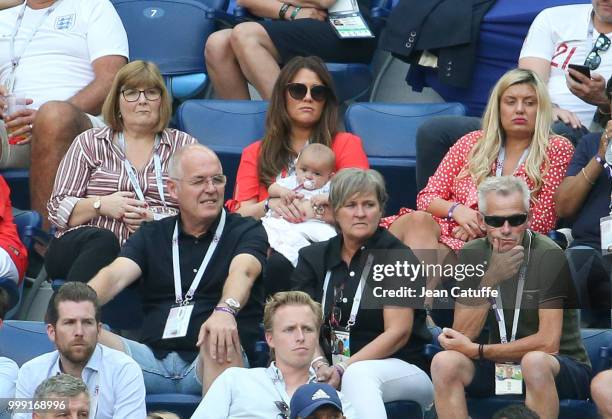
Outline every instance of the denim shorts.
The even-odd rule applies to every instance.
[[[175,352],[170,352],[164,359],[157,359],[152,351],[147,345],[121,337],[125,351],[133,359],[141,366],[143,373],[146,390],[147,394],[172,393],[177,393],[202,395],[202,385],[197,373],[197,367],[199,356],[191,363],[187,363]]]

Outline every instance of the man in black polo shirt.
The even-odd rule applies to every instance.
[[[140,277],[145,319],[140,343],[119,336],[106,331],[100,337],[100,343],[124,351],[142,366],[148,393],[176,392],[197,394],[205,392],[217,375],[230,366],[243,366],[241,340],[247,353],[252,352],[263,314],[263,293],[259,279],[268,246],[265,229],[253,219],[227,213],[223,208],[224,188],[226,182],[219,159],[210,149],[198,144],[186,146],[176,152],[169,164],[168,192],[179,203],[180,215],[145,224],[126,242],[118,258],[110,265],[99,272],[90,282],[103,305]]]

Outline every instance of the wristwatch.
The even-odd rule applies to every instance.
[[[101,197],[97,197],[93,204],[93,208],[94,208],[97,214],[100,214],[101,202]]]
[[[236,312],[237,312],[240,310],[241,306],[239,302],[235,299],[230,297],[223,301],[228,307]]]

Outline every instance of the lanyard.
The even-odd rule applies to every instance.
[[[118,139],[118,143],[124,155],[123,164],[131,184],[134,189],[138,199],[144,202],[146,201],[143,193],[131,163],[127,160],[125,139],[123,133],[119,132],[117,135]],[[166,205],[163,184],[161,164],[160,158],[157,152],[161,139],[160,140],[160,135],[156,135],[153,151],[153,155],[155,170],[155,175],[158,192],[165,208]]]
[[[374,256],[370,253],[366,260],[355,295],[353,299],[349,320],[348,320],[346,329],[349,330],[353,326],[354,326],[362,297],[362,293],[363,287],[373,264]],[[331,276],[331,270],[327,270],[323,287],[322,311],[325,316],[325,308],[327,296],[327,292]]]
[[[172,248],[173,270],[176,303],[182,305],[189,303],[192,299],[214,252],[217,246],[224,228],[226,217],[225,210],[222,208],[220,221],[216,229],[212,240],[204,256],[203,260],[189,289],[183,300],[182,293],[181,278],[179,258],[178,237],[178,219],[177,219],[174,230],[172,241]]]
[[[499,153],[497,161],[496,173],[496,177],[498,177],[502,176],[504,162],[505,160],[505,146],[502,145],[502,146]],[[528,148],[524,150],[513,172],[525,161],[529,152],[529,146]]]
[[[17,56],[15,52],[15,43],[17,34],[19,31],[25,12],[28,3],[25,0],[22,8],[19,13],[13,33],[10,40],[10,51],[11,69],[7,83],[7,88],[10,94],[13,92],[14,87],[16,70],[25,51],[46,19],[57,7],[62,0],[57,0],[55,4],[47,9],[43,16],[39,21],[30,36],[26,41],[20,55]]]
[[[515,300],[515,305],[512,329],[510,342],[513,342],[516,338],[516,336],[521,307],[523,290],[526,277],[526,273],[529,263],[532,238],[531,232],[527,229],[528,239],[527,257],[520,269]],[[500,287],[498,285],[498,294],[494,301],[490,302],[495,315],[499,330],[500,338],[500,342],[503,344],[508,343],[505,320],[502,303]]]

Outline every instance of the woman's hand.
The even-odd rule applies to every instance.
[[[138,229],[142,223],[146,221],[150,221],[154,220],[153,213],[149,210],[145,209],[141,209],[136,212],[131,211],[125,213],[123,217],[123,221],[126,225],[130,233],[134,233]]]
[[[281,199],[277,200],[271,200],[269,205],[273,212],[282,218],[289,222],[294,223],[299,223],[304,221],[305,214],[301,211],[299,205],[300,201],[296,199],[292,200],[289,204],[284,204]]]
[[[117,220],[122,219],[126,213],[138,213],[142,218],[146,211],[146,203],[133,198],[134,194],[133,192],[119,191],[112,194],[101,197],[100,214]]]
[[[337,389],[339,388],[341,382],[341,378],[337,370],[332,366],[320,366],[316,371],[317,377],[317,381],[326,383]]]
[[[452,218],[456,221],[463,230],[464,231],[460,233],[465,233],[468,237],[466,241],[474,239],[480,237],[482,237],[484,232],[481,230],[480,225],[478,221],[478,212],[460,203],[454,210],[452,214]]]
[[[304,198],[303,194],[297,192],[293,190],[287,188],[283,188],[281,191],[279,196],[281,200],[282,204],[286,206],[291,204],[294,200],[299,199],[297,200]]]
[[[302,7],[298,12],[294,19],[304,19],[308,18],[323,21],[327,18],[327,11],[319,9],[310,7]]]

